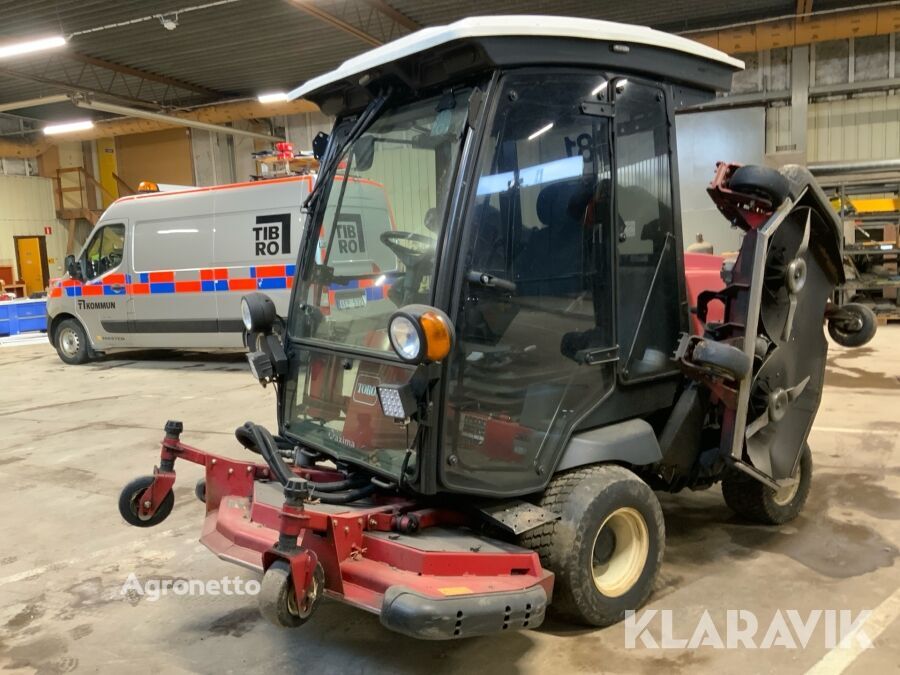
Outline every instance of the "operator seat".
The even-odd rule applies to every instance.
[[[593,186],[579,178],[551,183],[541,190],[536,201],[536,216],[544,227],[531,232],[519,257],[521,265],[517,266],[517,279],[518,295],[537,296],[573,297],[584,289],[583,270],[583,254],[587,249],[584,238],[591,236],[590,228],[584,226],[586,211],[594,193]]]

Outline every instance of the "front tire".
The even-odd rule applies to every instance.
[[[556,575],[552,607],[556,614],[574,622],[600,627],[612,625],[622,620],[626,611],[639,609],[650,596],[662,562],[665,543],[665,528],[661,507],[651,488],[628,469],[614,465],[588,467],[556,476],[550,483],[540,502],[541,507],[561,515],[560,520],[525,533],[521,543],[539,553],[542,564]]]
[[[776,492],[748,475],[735,471],[725,476],[722,481],[722,491],[726,504],[737,514],[747,520],[764,525],[780,525],[795,519],[803,509],[810,491],[813,466],[811,452],[808,445],[804,443],[796,482]]]
[[[82,326],[77,320],[69,318],[62,321],[56,329],[54,335],[54,345],[61,360],[70,365],[79,365],[87,362],[90,357],[88,341],[86,334]]]

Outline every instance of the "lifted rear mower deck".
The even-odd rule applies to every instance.
[[[278,622],[279,615],[298,625],[308,619],[323,595],[378,614],[384,627],[421,639],[450,639],[539,626],[543,621],[553,585],[553,574],[541,567],[538,553],[478,534],[467,527],[467,517],[456,511],[421,507],[412,500],[377,496],[348,506],[303,502],[310,497],[305,480],[339,480],[344,475],[326,468],[295,468],[296,477],[286,489],[272,479],[267,464],[224,458],[181,443],[182,423],[169,421],[162,445],[161,462],[151,478],[138,479],[123,491],[123,499],[131,508],[122,513],[131,524],[145,526],[160,523],[172,509],[170,490],[175,481],[174,460],[181,459],[205,466],[205,500],[207,512],[200,541],[222,559],[262,572],[275,569],[265,575],[260,600],[261,612]],[[283,612],[278,603],[291,606],[292,612]]]

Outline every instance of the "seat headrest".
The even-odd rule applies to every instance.
[[[583,221],[585,210],[593,195],[593,187],[580,179],[551,183],[543,188],[538,195],[536,206],[536,213],[542,224],[558,226],[580,225]]]

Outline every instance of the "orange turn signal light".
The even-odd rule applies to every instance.
[[[425,336],[426,348],[426,357],[429,362],[441,361],[449,355],[452,344],[452,338],[451,331],[446,318],[433,311],[426,311],[418,319]]]

